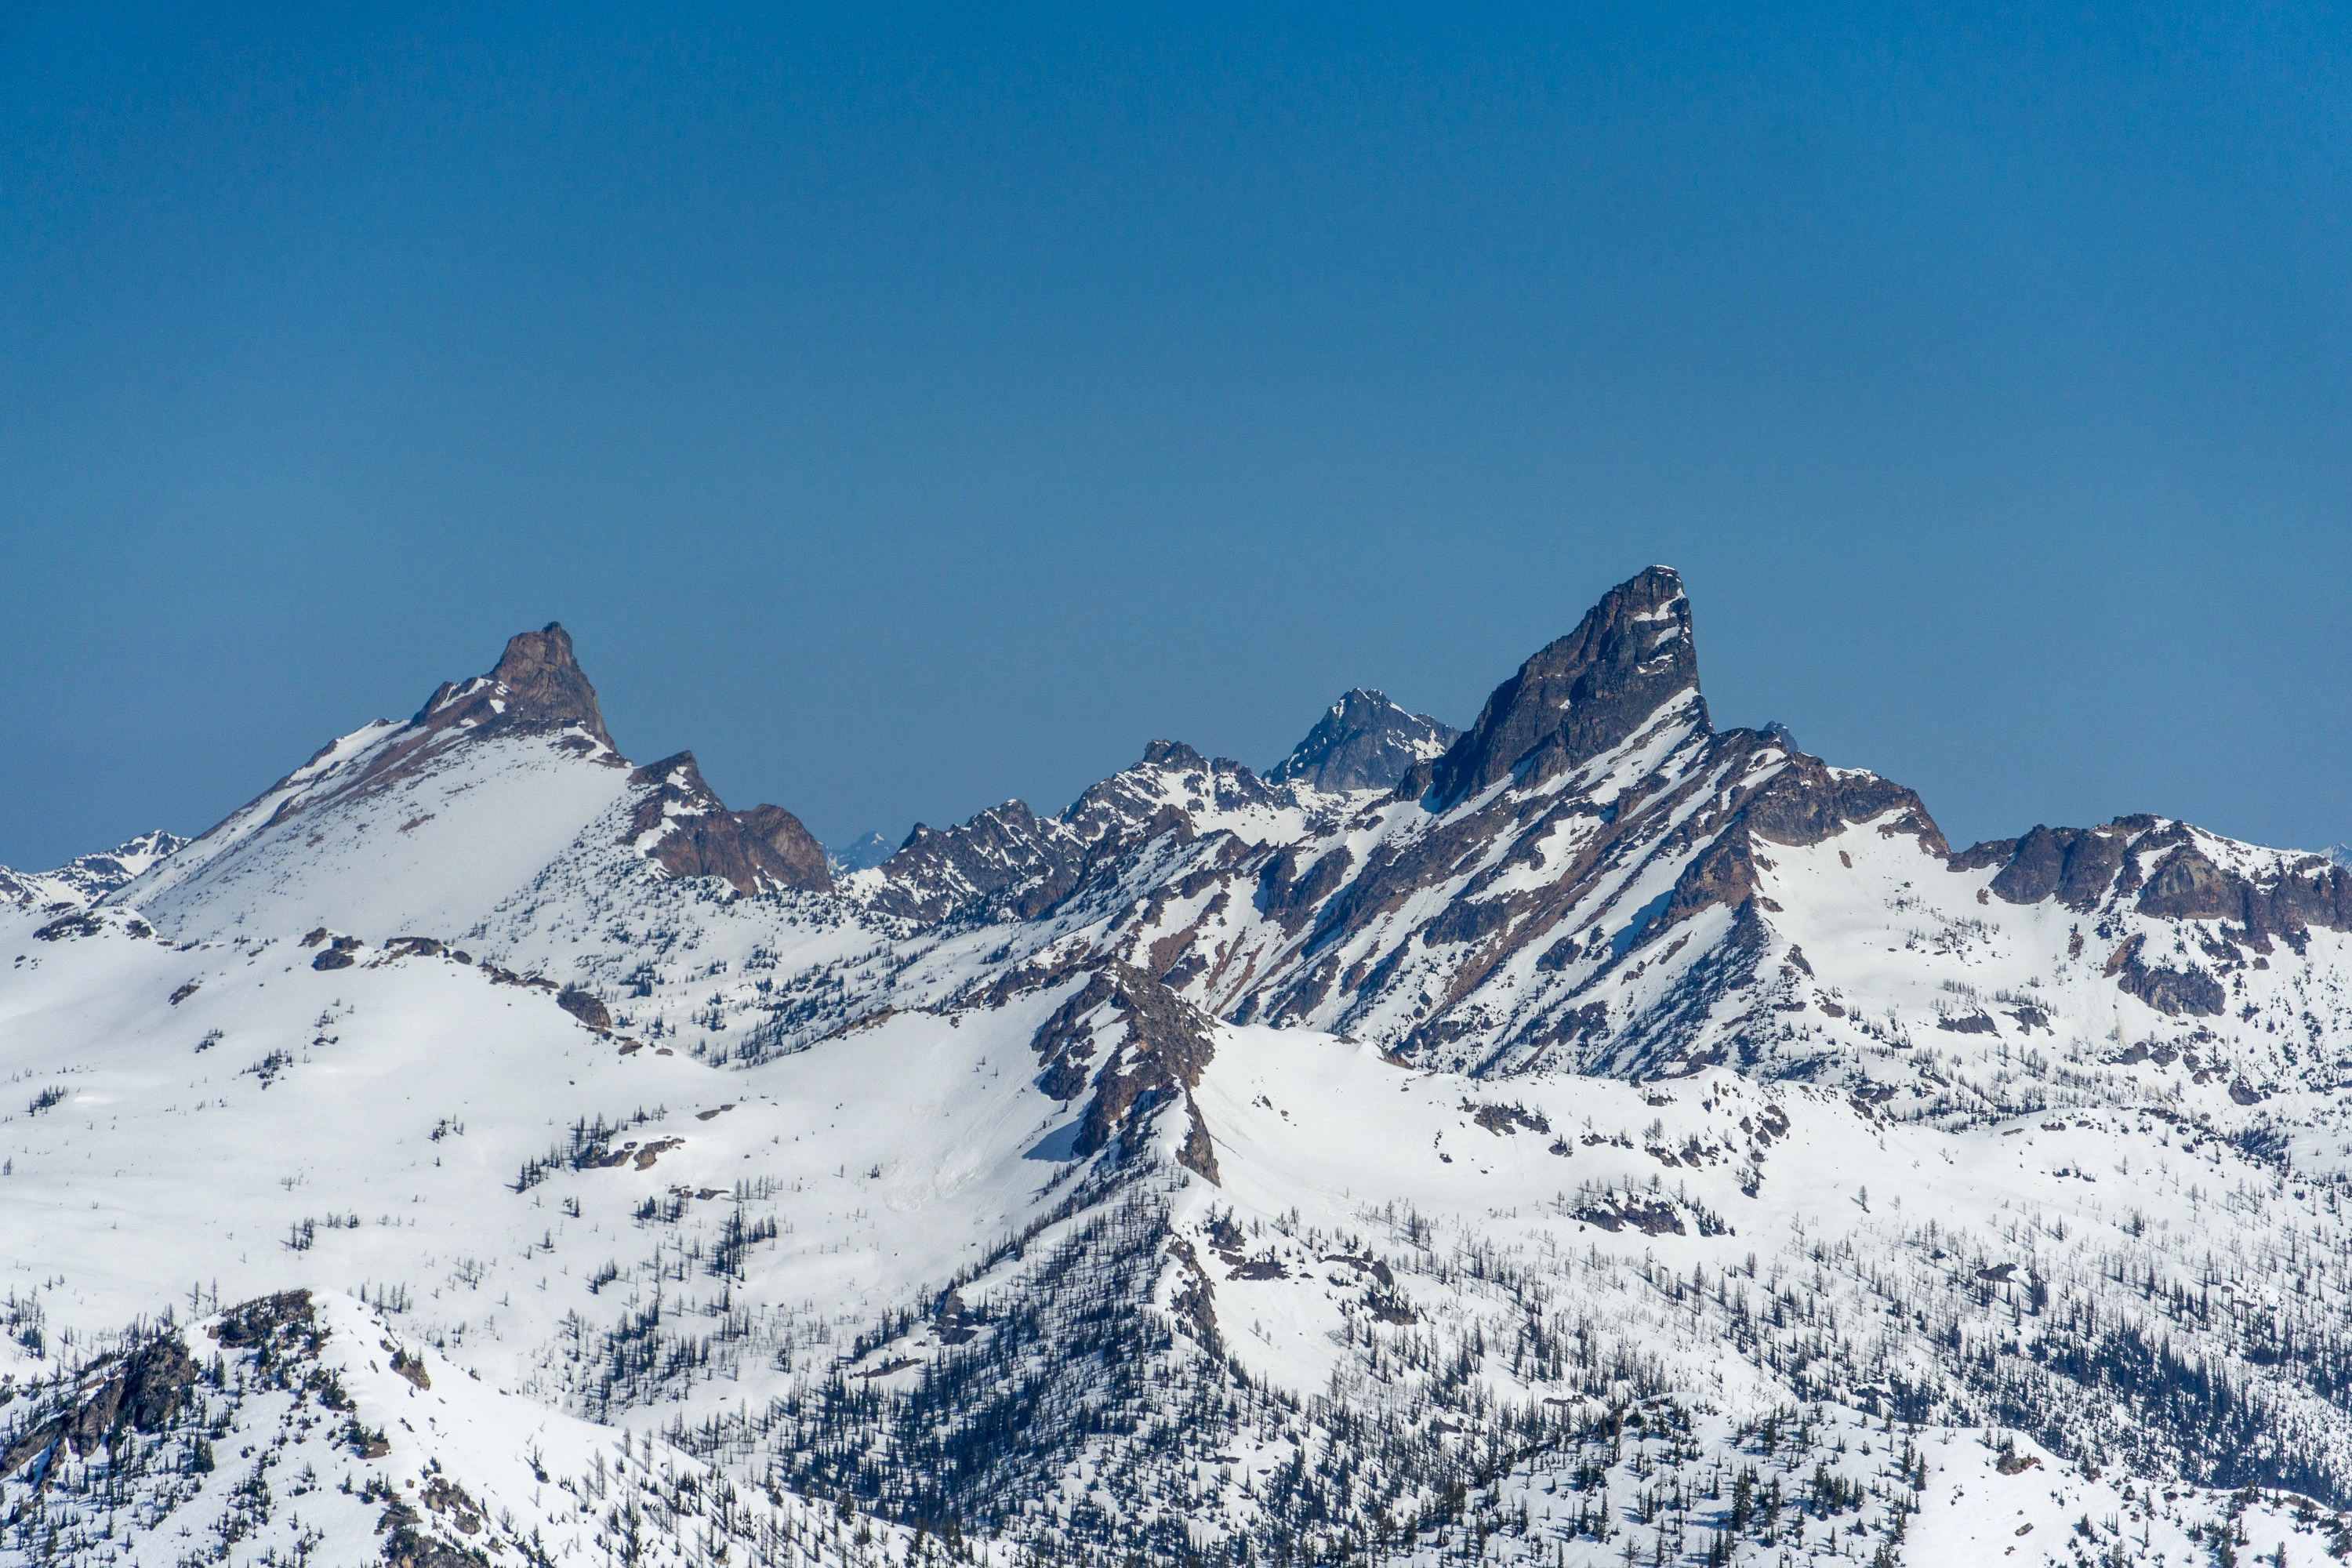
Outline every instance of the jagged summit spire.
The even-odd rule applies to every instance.
[[[1624,740],[1665,702],[1685,690],[1696,693],[1698,679],[1687,598],[1678,574],[1671,567],[1654,564],[1608,592],[1571,633],[1539,650],[1490,696],[1476,722],[1434,765],[1433,786],[1439,800],[1454,801],[1495,784],[1541,748],[1557,748],[1559,766],[1572,767]]]
[[[438,729],[467,721],[504,728],[560,729],[569,725],[582,726],[609,748],[613,743],[604,723],[596,694],[574,656],[572,640],[560,623],[551,622],[538,632],[522,632],[509,638],[497,666],[488,674],[460,684],[445,682],[417,714],[414,722]]]

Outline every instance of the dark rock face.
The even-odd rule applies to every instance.
[[[6,1479],[56,1444],[64,1434],[66,1421],[61,1417],[33,1424],[20,1430],[0,1453],[0,1479]]]
[[[1540,650],[1491,696],[1475,725],[1434,764],[1433,787],[1439,803],[1455,802],[1491,785],[1544,752],[1535,770],[1543,776],[1573,767],[1629,738],[1664,702],[1685,690],[1696,692],[1698,679],[1688,605],[1678,574],[1654,565],[1609,592],[1572,633]]]
[[[2082,830],[2038,826],[2015,843],[2005,866],[1990,883],[1990,891],[2011,904],[2032,904],[2052,897],[2078,913],[2095,908],[2123,865],[2127,836],[2113,827]]]
[[[2141,912],[2168,918],[2216,919],[2242,917],[2246,905],[2246,889],[2194,847],[2186,845],[2174,848],[2158,864],[2139,896],[2137,905]]]
[[[2226,992],[2216,977],[2193,964],[2184,971],[2167,967],[2149,967],[2143,963],[2144,935],[2134,935],[2109,966],[2111,971],[2120,969],[2118,986],[2164,1015],[2219,1016],[2226,1003]]]
[[[220,1344],[232,1348],[246,1348],[275,1342],[288,1334],[304,1335],[316,1331],[315,1311],[309,1289],[297,1289],[246,1302],[224,1314],[211,1332]]]
[[[1296,749],[1265,776],[1272,784],[1297,783],[1326,792],[1393,789],[1415,763],[1431,762],[1459,738],[1459,731],[1427,716],[1410,713],[1379,691],[1357,688],[1332,705]]]
[[[1352,855],[1343,845],[1316,858],[1302,876],[1299,869],[1299,846],[1286,844],[1266,861],[1258,877],[1258,908],[1277,921],[1286,934],[1295,934],[1313,915],[1318,906],[1341,885],[1352,863]]]
[[[1672,927],[1685,922],[1711,907],[1739,909],[1755,894],[1756,878],[1753,851],[1748,835],[1736,829],[1725,832],[1685,867],[1670,892],[1667,902],[1649,925],[1636,933],[1636,942],[1645,943]]]
[[[559,1005],[587,1026],[597,1031],[609,1033],[613,1026],[609,1012],[602,1001],[589,992],[574,988],[568,988],[558,994],[557,1001]]]
[[[147,1434],[160,1430],[181,1410],[187,1391],[196,1382],[199,1369],[181,1340],[169,1334],[149,1341],[122,1358],[117,1369],[81,1396],[78,1404],[58,1407],[45,1420],[36,1420],[20,1430],[0,1453],[0,1478],[6,1478],[61,1441],[79,1456],[104,1447],[110,1435],[123,1425]]]
[[[2004,866],[2014,853],[2020,841],[2015,838],[1983,841],[1951,855],[1948,860],[1948,869],[1956,873],[1981,869],[1989,866]]]
[[[1816,845],[1853,826],[1899,810],[1893,830],[1913,835],[1939,857],[1948,854],[1948,845],[1915,792],[1871,773],[1834,774],[1817,759],[1798,752],[1790,756],[1788,766],[1745,805],[1746,824],[1759,836],[1773,843],[1795,846]],[[1771,740],[1769,731],[1759,732],[1759,740]]]
[[[152,1432],[163,1427],[180,1408],[187,1390],[194,1384],[199,1368],[180,1339],[166,1336],[142,1347],[127,1358],[121,1376],[120,1410],[137,1430]]]
[[[1081,990],[1055,1011],[1033,1036],[1031,1045],[1044,1068],[1037,1082],[1042,1091],[1065,1103],[1082,1094],[1096,1051],[1092,1016],[1110,1000],[1117,984],[1108,971],[1095,974]]]
[[[2000,866],[1989,889],[2007,902],[2022,905],[2053,900],[2081,914],[2134,897],[2136,912],[2156,918],[2239,922],[2263,952],[2272,935],[2289,935],[2310,927],[2352,931],[2352,872],[2315,855],[2259,882],[2215,864],[2197,845],[2195,832],[2185,825],[2146,816],[2126,816],[2101,826],[2084,829],[2038,826],[2020,839],[1989,841],[1950,857],[1947,865],[1955,872]],[[2144,884],[2139,880],[2141,866],[2147,856],[2158,856]]]
[[[719,877],[746,897],[772,889],[821,889],[831,886],[831,874],[821,845],[791,813],[772,805],[761,805],[746,812],[729,812],[702,777],[690,751],[637,769],[631,784],[649,789],[633,814],[625,842],[637,842],[657,830],[661,834],[646,853],[677,877]]]
[[[1094,1093],[1083,1115],[1073,1152],[1081,1156],[1096,1153],[1123,1136],[1130,1147],[1160,1112],[1181,1100],[1188,1118],[1187,1135],[1178,1160],[1214,1183],[1218,1178],[1213,1146],[1191,1094],[1214,1051],[1211,1019],[1150,976],[1115,962],[1093,976],[1042,1026],[1032,1041],[1044,1067],[1039,1084],[1058,1099],[1072,1099],[1084,1090],[1099,1038],[1111,1041],[1104,1064],[1091,1074]]]
[[[602,719],[598,700],[574,656],[570,637],[558,623],[551,623],[540,632],[520,634],[510,638],[498,665],[488,675],[460,685],[444,682],[412,721],[434,731],[469,721],[483,731],[551,731],[576,724],[609,749],[614,745]]]
[[[803,888],[829,887],[831,879],[821,847],[793,815],[780,806],[764,803],[733,816],[751,847],[752,858],[763,875],[781,886]]]
[[[2352,870],[2339,865],[2308,865],[2303,870],[2283,878],[2261,891],[2264,930],[2286,931],[2306,924],[2339,931],[2352,930]]]
[[[85,912],[65,916],[43,925],[33,933],[36,941],[53,942],[99,934],[105,927],[99,917]]]

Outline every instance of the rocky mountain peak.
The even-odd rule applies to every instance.
[[[676,877],[723,879],[745,897],[776,889],[822,889],[832,885],[832,875],[822,847],[791,812],[766,803],[743,812],[730,811],[703,778],[692,752],[683,752],[635,770],[629,783],[648,792],[639,799],[624,839]]]
[[[1182,742],[1155,739],[1148,742],[1139,765],[1149,767],[1159,766],[1179,768],[1203,766],[1206,762],[1196,750]]]
[[[1572,632],[1540,649],[1491,695],[1475,725],[1435,763],[1433,786],[1440,801],[1455,801],[1490,786],[1544,752],[1537,772],[1543,776],[1576,766],[1627,739],[1668,701],[1687,691],[1696,700],[1698,680],[1688,602],[1680,576],[1670,567],[1654,565],[1609,591]]]
[[[505,729],[555,730],[579,725],[610,749],[614,745],[605,729],[596,694],[574,656],[572,639],[559,623],[551,622],[540,631],[520,633],[509,638],[499,662],[490,673],[461,684],[444,682],[415,717],[415,723],[437,730],[469,721],[478,726]]]
[[[1299,783],[1327,792],[1392,789],[1415,763],[1433,762],[1459,737],[1459,731],[1430,717],[1411,713],[1378,690],[1356,687],[1334,702],[1297,747],[1265,775],[1270,784]]]

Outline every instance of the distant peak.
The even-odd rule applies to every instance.
[[[1459,732],[1429,716],[1412,714],[1378,689],[1358,687],[1348,691],[1333,703],[1297,747],[1265,776],[1272,783],[1300,783],[1320,791],[1391,790],[1413,765],[1431,762],[1444,752]]]
[[[828,861],[835,867],[836,876],[878,866],[894,852],[894,844],[877,830],[866,833],[837,850],[827,847]]]
[[[53,902],[94,904],[130,884],[151,867],[176,853],[190,841],[163,830],[150,830],[107,850],[82,855],[50,871],[25,873],[0,865],[0,904],[15,903],[33,907]]]
[[[1458,800],[1496,783],[1541,751],[1545,773],[1572,767],[1629,738],[1654,713],[1682,692],[1697,693],[1698,679],[1688,601],[1677,572],[1654,564],[1612,589],[1586,614],[1574,631],[1540,649],[1491,695],[1475,725],[1437,763],[1433,784],[1441,800]]]

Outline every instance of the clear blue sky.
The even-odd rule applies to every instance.
[[[2274,843],[2352,837],[2352,22],[2331,7],[1557,7],[950,14],[452,6],[438,15],[12,6],[0,32],[0,862],[39,867],[152,826],[200,830],[337,734],[489,665],[509,632],[563,620],[631,755],[692,747],[730,804],[783,803],[829,840],[957,818],[1013,794],[1049,811],[1163,735],[1265,764],[1352,683],[1465,723],[1490,687],[1612,583],[1654,559],[1685,570],[1718,722],[1788,721],[1807,748],[1916,786],[1957,841],[2152,808]]]

